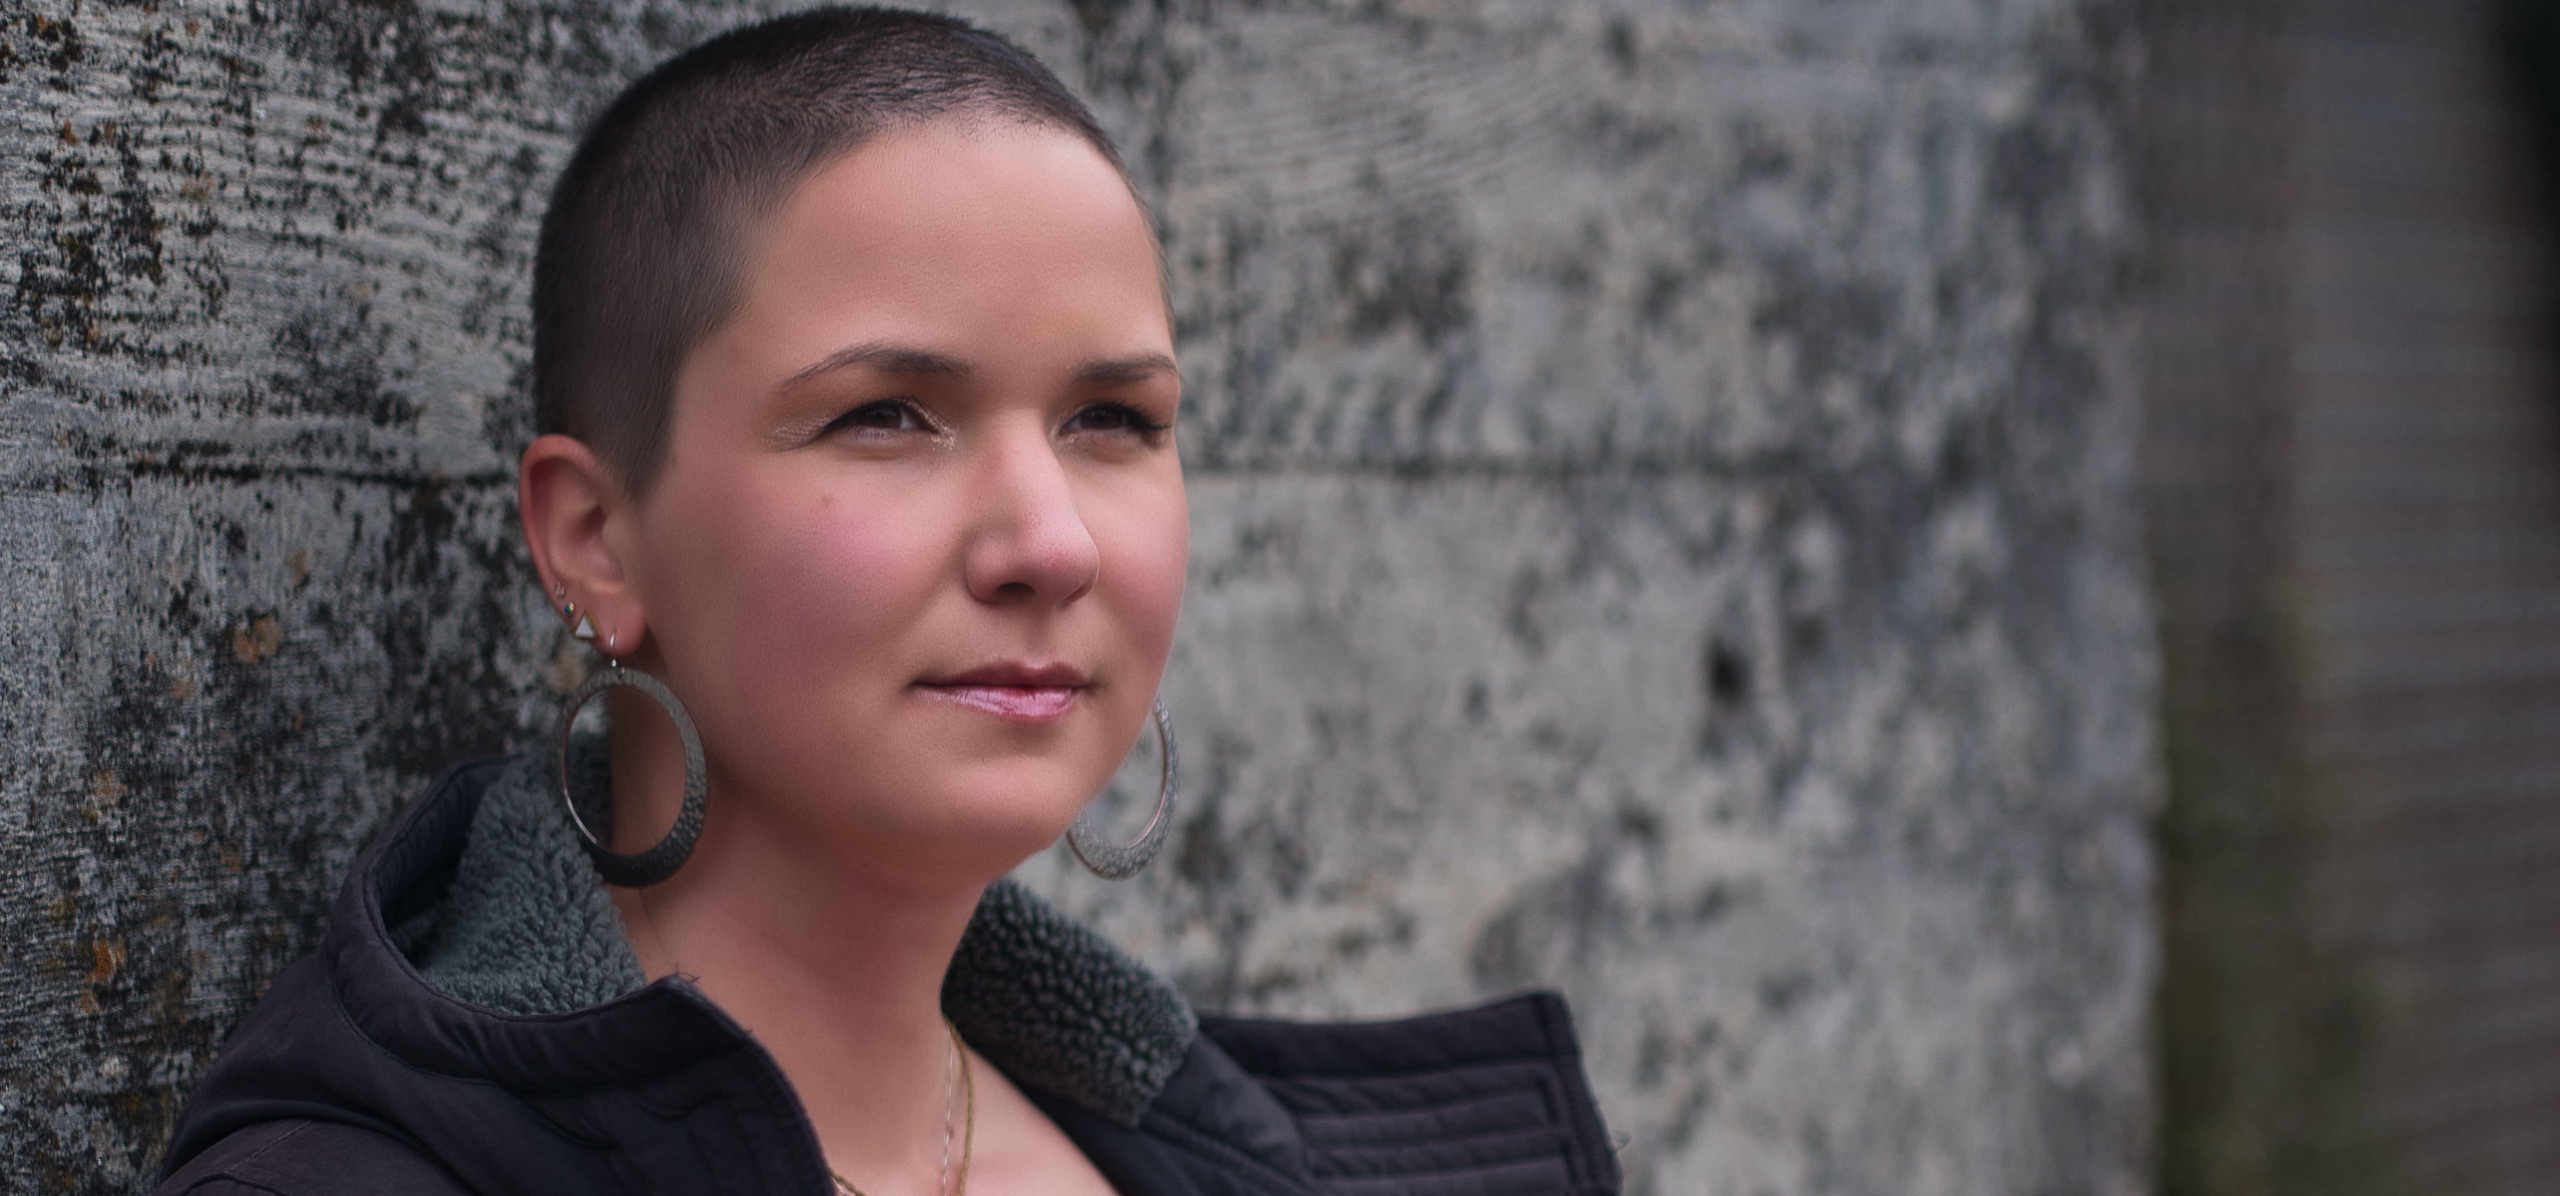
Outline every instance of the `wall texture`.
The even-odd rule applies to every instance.
[[[2560,759],[2560,362],[2553,357],[2555,185],[2514,87],[2498,0],[2411,5],[2381,0],[2145,0],[2153,103],[2143,119],[2157,276],[2144,387],[2171,798],[2165,818],[2164,1191],[2170,1196],[2500,1196],[2551,1191],[2560,1151],[2560,806],[2551,799]]]
[[[1168,860],[1137,883],[1107,888],[1044,856],[1024,872],[1173,973],[1205,1007],[1368,1016],[1547,984],[1569,992],[1637,1193],[2134,1193],[2148,1186],[2152,657],[2133,509],[2131,18],[2118,0],[1639,3],[989,3],[963,5],[1048,55],[1120,132],[1164,218],[1193,403],[1181,426],[1196,518],[1192,593],[1168,688],[1193,784]],[[544,187],[581,115],[645,63],[745,10],[620,2],[46,3],[0,17],[0,388],[0,943],[0,1186],[52,1192],[131,1189],[192,1076],[243,1004],[301,948],[348,854],[438,762],[535,736],[570,669],[510,531],[508,463],[521,436],[526,248]]]
[[[2406,7],[2379,0],[2297,5],[2301,149],[2293,179],[2304,211],[2295,240],[2299,444],[2294,477],[2309,710],[2303,756],[2322,803],[2326,854],[2313,878],[2320,942],[2359,960],[2370,1038],[2363,1046],[2373,1131],[2406,1193],[2501,1196],[2548,1192],[2560,1163],[2560,891],[2560,463],[2560,357],[2555,357],[2555,190],[2536,174],[2495,0]]]

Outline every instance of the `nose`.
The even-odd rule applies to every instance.
[[[988,446],[973,486],[974,527],[963,564],[965,585],[982,603],[1058,607],[1071,603],[1091,589],[1099,572],[1099,547],[1081,515],[1068,472],[1042,431],[1028,430]]]

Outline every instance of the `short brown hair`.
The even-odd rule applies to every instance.
[[[594,449],[632,495],[646,494],[664,460],[675,376],[687,354],[735,310],[745,242],[753,229],[804,177],[881,133],[939,120],[993,118],[1051,127],[1086,140],[1127,177],[1120,154],[1084,104],[1030,54],[1006,39],[956,18],[887,8],[825,7],[726,32],[666,62],[624,90],[587,131],[556,184],[538,237],[533,286],[534,395],[537,432],[575,436]]]

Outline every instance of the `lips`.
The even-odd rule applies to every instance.
[[[999,662],[952,674],[930,677],[916,684],[924,695],[1016,723],[1044,723],[1060,718],[1072,709],[1090,682],[1082,672],[1064,664],[1037,665],[1017,662]]]

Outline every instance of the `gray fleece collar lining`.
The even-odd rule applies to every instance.
[[[1018,884],[1002,879],[987,890],[953,960],[943,991],[943,1007],[970,1045],[1017,1082],[1039,1088],[1125,1125],[1134,1125],[1190,1049],[1198,1024],[1187,1002],[1170,985],[1104,939]],[[510,1015],[560,1014],[610,1001],[642,988],[646,981],[601,880],[579,847],[540,753],[515,756],[483,792],[445,897],[392,927],[394,940],[432,987],[458,1000]]]

